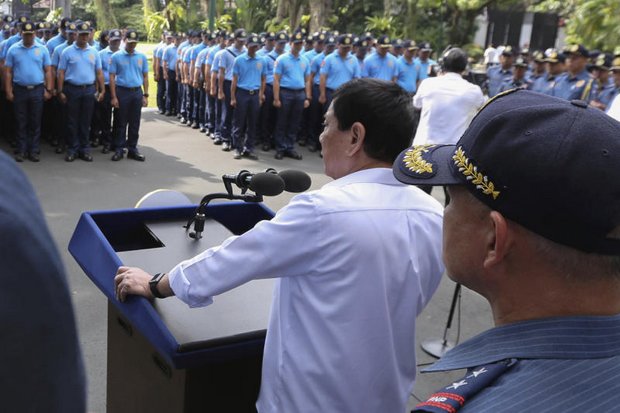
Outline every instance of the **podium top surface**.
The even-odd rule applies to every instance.
[[[230,236],[239,235],[253,227],[258,221],[272,218],[274,214],[263,205],[239,202],[226,202],[207,206],[205,231],[201,240],[190,239],[183,227],[197,206],[187,206],[88,212],[83,213],[69,244],[69,250],[86,274],[131,324],[145,336],[164,358],[177,368],[253,354],[262,350],[272,299],[273,280],[257,280],[215,297],[213,304],[203,308],[191,309],[175,297],[151,302],[141,297],[130,297],[124,304],[115,299],[114,277],[120,265],[140,267],[151,273],[166,272],[182,261],[220,243]]]

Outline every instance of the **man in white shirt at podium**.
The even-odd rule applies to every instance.
[[[416,373],[415,344],[415,320],[437,288],[444,269],[441,259],[442,205],[417,188],[401,184],[394,178],[391,167],[396,156],[409,145],[415,128],[411,98],[400,86],[374,79],[356,79],[342,86],[336,93],[325,118],[325,128],[320,138],[326,174],[335,179],[319,190],[297,195],[269,221],[262,221],[250,230],[175,266],[171,271],[155,278],[139,268],[119,267],[115,281],[117,295],[122,302],[132,293],[150,298],[175,295],[191,307],[209,306],[213,297],[254,279],[277,278],[265,345],[260,393],[256,406],[259,412],[404,412]],[[411,168],[424,168],[420,157],[411,155]]]

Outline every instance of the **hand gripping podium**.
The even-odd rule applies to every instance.
[[[131,209],[83,213],[69,244],[69,251],[87,275],[108,298],[108,350],[107,411],[115,413],[164,412],[254,412],[259,389],[262,355],[272,296],[273,280],[256,280],[216,297],[212,305],[192,310],[175,297],[151,302],[145,298],[132,296],[124,304],[116,300],[113,280],[119,265],[140,267],[151,273],[168,271],[176,264],[220,243],[231,235],[239,235],[252,228],[259,221],[272,218],[274,214],[261,203],[225,202],[207,206],[204,237],[198,240],[189,238],[183,226],[196,209],[195,205]]]

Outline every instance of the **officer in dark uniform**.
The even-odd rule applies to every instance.
[[[523,57],[518,56],[514,63],[513,73],[513,77],[509,80],[503,82],[499,89],[498,93],[504,92],[504,91],[517,88],[525,89],[529,89],[532,83],[526,76],[528,65],[527,61]]]
[[[115,131],[115,153],[111,158],[114,162],[122,159],[125,149],[129,150],[126,157],[139,161],[145,161],[145,156],[140,153],[137,148],[142,107],[146,107],[148,103],[148,66],[147,57],[142,53],[136,50],[138,35],[135,30],[127,29],[125,37],[125,48],[113,54],[110,69],[110,82],[111,104],[116,108],[115,115],[116,126]]]
[[[582,100],[586,99],[592,86],[593,79],[586,69],[589,54],[587,49],[582,45],[573,44],[564,49],[564,53],[566,56],[566,73],[558,79],[553,89],[552,95],[567,100],[581,99]]]
[[[545,64],[545,54],[541,51],[535,51],[533,54],[533,64],[526,75],[527,78],[531,81],[532,85],[539,79],[544,77],[546,75]]]
[[[553,49],[545,59],[546,65],[546,75],[536,80],[532,86],[532,91],[552,95],[555,84],[558,78],[564,74],[564,63],[565,59],[564,55]]]
[[[72,162],[78,156],[83,160],[89,162],[93,160],[90,150],[89,141],[89,128],[94,108],[95,100],[102,101],[105,94],[105,90],[103,74],[101,67],[101,60],[96,50],[87,44],[90,34],[90,26],[87,22],[77,24],[78,37],[73,45],[68,47],[62,52],[58,68],[58,94],[62,103],[67,103],[68,143],[65,161]]]
[[[512,46],[506,46],[503,50],[500,56],[500,65],[492,66],[487,70],[488,88],[488,95],[490,98],[494,96],[498,93],[501,86],[505,81],[509,81],[512,79],[513,75],[512,67],[514,58],[514,52]]]
[[[601,53],[597,58],[593,66],[591,71],[594,81],[587,100],[590,105],[602,110],[605,111],[615,96],[616,89],[613,78],[610,75],[610,70],[613,58],[611,54]]]
[[[162,58],[163,62],[163,75],[166,82],[166,101],[165,105],[166,111],[165,116],[176,116],[179,109],[177,105],[178,97],[178,90],[176,69],[177,55],[177,50],[182,38],[182,33],[176,33],[175,35],[169,34],[169,37],[172,36],[173,40],[170,45],[165,48]]]
[[[6,72],[5,86],[7,99],[13,102],[17,128],[16,134],[18,145],[15,157],[16,162],[22,162],[26,156],[33,162],[39,162],[39,143],[44,99],[50,99],[53,81],[51,70],[51,61],[47,47],[35,43],[35,25],[31,22],[24,22],[21,26],[22,40],[14,45],[7,53],[5,62]]]
[[[232,141],[235,153],[233,158],[238,159],[245,157],[255,160],[259,158],[254,154],[254,145],[257,132],[257,123],[260,107],[264,101],[264,94],[266,74],[265,60],[257,55],[260,39],[256,34],[251,34],[248,39],[248,50],[236,58],[233,65],[233,77],[231,85],[231,106],[235,107],[233,118]]]

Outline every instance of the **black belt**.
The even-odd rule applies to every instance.
[[[244,88],[237,88],[241,91],[248,93],[250,95],[254,95],[258,93],[259,91],[258,89],[252,90],[242,89]]]
[[[66,82],[65,81],[65,85],[71,86],[73,87],[80,88],[84,89],[89,87],[94,86],[94,83],[89,84],[77,85],[72,83]]]
[[[32,85],[25,85],[27,86],[21,85],[14,83],[13,86],[16,87],[28,90],[33,90],[36,88],[44,86],[42,85],[44,84]]]
[[[279,88],[282,90],[296,92],[306,91],[305,90],[304,88],[296,89],[289,88],[283,87]]]
[[[141,92],[141,86],[137,87],[131,87],[117,86],[121,89],[127,90],[128,91],[135,92],[140,90]]]

